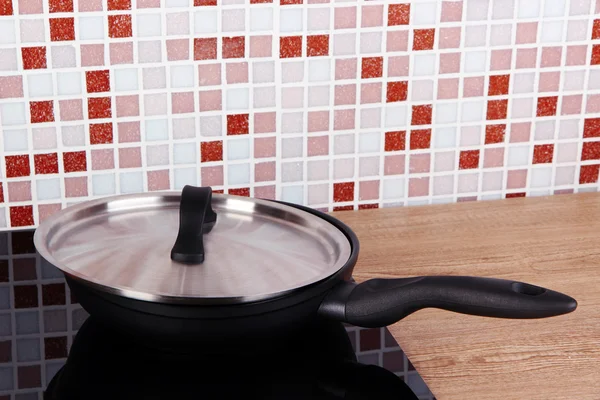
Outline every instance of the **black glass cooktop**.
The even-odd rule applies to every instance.
[[[60,270],[42,261],[32,245],[33,230],[0,233],[0,400],[137,398],[144,399],[262,398],[267,399],[408,399],[435,400],[387,330],[363,329],[335,324],[328,324],[273,345],[239,349],[233,343],[210,349],[173,347],[167,350],[117,333],[91,319],[71,295]]]

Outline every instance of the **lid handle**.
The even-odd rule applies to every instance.
[[[180,205],[180,215],[179,229],[176,241],[171,251],[171,259],[180,263],[193,264],[201,264],[204,260],[203,234],[209,233],[215,225],[217,217],[211,206],[212,198],[212,191],[211,187],[198,187],[187,185],[182,190]]]

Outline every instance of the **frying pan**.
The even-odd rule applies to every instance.
[[[374,279],[359,283],[352,282],[352,272],[359,256],[359,240],[350,228],[330,215],[297,204],[213,194],[211,188],[187,186],[182,191],[118,196],[85,202],[65,209],[43,222],[35,233],[34,243],[41,256],[64,272],[69,286],[84,309],[103,322],[144,339],[203,343],[208,345],[224,341],[265,342],[313,326],[324,319],[365,327],[381,327],[392,324],[420,309],[431,307],[475,316],[522,319],[553,317],[574,311],[578,305],[575,299],[561,293],[527,283],[492,278],[461,276],[426,276],[395,279]]]

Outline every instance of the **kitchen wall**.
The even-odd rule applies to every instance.
[[[340,210],[503,198],[596,190],[600,163],[600,29],[600,6],[589,0],[346,1],[297,0],[0,0],[0,104],[1,154],[0,229],[35,225],[64,206],[96,196],[182,188],[184,184],[208,185],[228,193],[287,200],[326,210]]]

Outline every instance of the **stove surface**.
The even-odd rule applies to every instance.
[[[231,343],[215,349],[189,348],[159,349],[151,344],[119,334],[98,323],[86,313],[72,296],[61,272],[41,259],[33,246],[33,230],[0,232],[0,400],[137,398],[144,399],[228,398],[285,399],[406,399],[435,400],[386,329],[364,329],[336,324],[328,324],[311,333],[306,332],[277,345],[259,345],[241,350]]]

